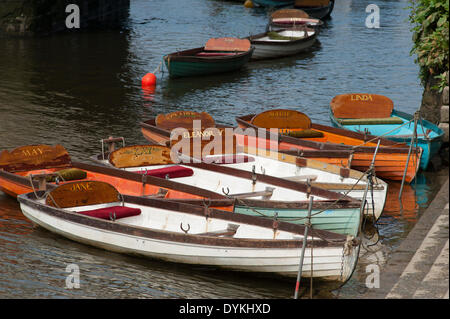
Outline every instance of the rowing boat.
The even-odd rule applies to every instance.
[[[237,70],[244,66],[250,59],[253,53],[254,48],[250,44],[249,40],[226,37],[228,38],[213,38],[208,40],[204,47],[197,48],[175,52],[164,56],[163,59],[169,72],[169,76],[173,78],[182,77],[221,73],[233,71]]]
[[[405,144],[366,134],[359,133],[314,123],[304,114],[294,110],[276,109],[263,112],[257,115],[253,114],[242,116],[236,118],[239,127],[243,129],[263,130],[266,135],[260,133],[258,137],[264,143],[258,143],[258,147],[273,148],[280,150],[288,150],[292,149],[303,150],[328,150],[337,151],[344,150],[351,151],[350,168],[365,172],[369,169],[378,140],[380,144],[375,162],[375,172],[377,176],[385,180],[402,180],[406,168],[405,182],[412,182],[418,170],[422,151],[419,147],[414,149],[408,162],[409,147]],[[249,145],[253,138],[242,136],[238,137],[238,144]]]
[[[174,181],[162,179],[157,177],[144,175],[140,176],[132,173],[102,166],[73,161],[65,148],[60,145],[27,145],[15,149],[11,151],[5,150],[0,154],[0,190],[14,197],[26,193],[41,189],[52,189],[58,184],[63,184],[70,181],[94,180],[107,182],[111,184],[124,194],[138,196],[154,197],[175,200],[181,200],[202,205],[207,198],[209,205],[233,212],[233,202],[224,196],[201,188],[178,183]],[[192,172],[185,170],[177,174],[188,175]]]
[[[295,55],[310,49],[316,41],[317,35],[316,30],[305,28],[292,28],[290,29],[274,30],[250,36],[248,38],[255,49],[251,59],[254,60],[267,59]]]
[[[169,262],[217,267],[229,270],[295,277],[298,271],[303,239],[305,232],[305,226],[280,222],[274,223],[270,220],[213,209],[209,209],[182,203],[120,194],[114,187],[107,183],[95,181],[80,181],[61,185],[49,192],[40,191],[33,193],[23,194],[18,197],[23,214],[36,224],[52,232],[75,241],[115,252],[154,258]],[[307,243],[305,247],[302,277],[340,286],[350,278],[356,266],[361,242],[356,238],[314,229],[307,237]]]
[[[318,19],[326,19],[330,17],[332,12],[334,8],[334,0],[295,0],[294,4],[294,8],[300,9],[306,12],[311,16]]]
[[[264,135],[264,139],[257,136],[250,136],[246,131],[240,132],[233,127],[217,123],[207,112],[178,111],[167,114],[160,114],[156,117],[152,117],[140,123],[142,134],[148,141],[164,145],[170,145],[171,135],[178,128],[192,128],[183,133],[190,136],[193,131],[203,131],[207,133],[215,134],[210,130],[204,130],[213,127],[219,129],[219,133],[229,130],[233,131],[240,145],[244,146],[256,144],[260,148],[265,148],[269,149],[278,147],[278,140],[271,140]],[[349,160],[353,152],[347,149],[331,150],[316,149],[312,148],[297,150],[293,148],[287,147],[277,150],[283,153],[305,157],[323,161],[327,163],[348,167],[350,162]],[[232,153],[237,150],[231,149],[222,153]],[[196,122],[202,124],[196,126],[192,129]],[[210,135],[202,134],[206,138]]]
[[[127,171],[169,179],[175,178],[177,182],[196,187],[201,187],[226,196],[235,202],[234,208],[235,212],[304,224],[308,206],[308,197],[314,196],[312,225],[316,228],[356,236],[360,222],[360,202],[348,196],[320,188],[314,185],[275,177],[253,171],[248,171],[226,165],[209,163],[198,161],[191,161],[189,157],[174,163],[170,148],[160,145],[133,145],[118,149],[110,153],[107,160],[101,160],[103,154],[96,157],[99,163]],[[189,169],[193,173],[188,176],[180,176],[176,174],[175,168],[181,170]],[[169,169],[173,170],[173,174],[165,173]],[[253,161],[253,158],[247,157],[247,161]]]
[[[394,109],[394,105],[392,100],[382,95],[361,93],[357,94],[344,94],[334,97],[330,103],[330,115],[331,121],[334,126],[356,132],[365,133],[377,136],[382,136],[388,139],[396,142],[410,144],[412,140],[415,126],[414,121],[414,116]],[[414,145],[422,148],[422,154],[420,162],[420,168],[425,169],[427,168],[431,158],[438,153],[442,143],[442,138],[444,133],[439,127],[424,119],[418,119],[416,131],[417,137],[417,141]]]

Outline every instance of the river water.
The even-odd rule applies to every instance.
[[[74,158],[83,161],[100,150],[100,139],[111,135],[125,137],[128,144],[145,143],[139,128],[139,121],[162,112],[182,110],[208,111],[218,122],[235,125],[234,116],[259,112],[274,107],[295,108],[309,115],[313,121],[329,125],[328,103],[337,93],[366,92],[386,95],[393,100],[396,109],[412,114],[420,105],[422,90],[418,78],[418,69],[409,53],[412,44],[408,14],[408,1],[377,1],[380,11],[380,29],[370,29],[365,26],[366,8],[373,0],[337,0],[332,16],[321,30],[319,41],[310,52],[298,56],[263,62],[252,62],[239,72],[191,79],[169,80],[167,73],[157,73],[158,83],[155,92],[143,92],[140,83],[141,76],[158,68],[164,55],[178,50],[202,46],[209,37],[235,36],[240,37],[264,31],[268,17],[268,10],[260,8],[244,8],[242,2],[211,0],[168,0],[164,1],[132,0],[127,19],[119,30],[78,31],[45,37],[0,39],[0,150],[27,144],[63,144]],[[73,242],[32,225],[22,214],[16,201],[0,192],[0,297],[5,298],[292,298],[295,283],[195,267],[171,264],[110,253]],[[383,265],[417,220],[443,182],[446,171],[420,173],[415,183],[405,188],[401,206],[397,199],[399,184],[392,182],[389,202],[377,226],[379,235],[365,241],[358,266],[351,280],[338,292],[314,297],[335,298],[358,298],[366,291],[367,265]],[[80,270],[80,289],[66,289],[67,265],[76,264]]]

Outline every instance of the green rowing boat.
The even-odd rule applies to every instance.
[[[195,76],[228,72],[238,70],[249,61],[253,53],[254,49],[246,39],[226,38],[221,38],[217,39],[210,39],[204,47],[186,50],[173,53],[167,55],[163,58],[171,78]]]

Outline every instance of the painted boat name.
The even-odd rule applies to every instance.
[[[371,95],[369,94],[361,94],[363,95],[355,94],[351,94],[350,99],[352,101],[373,101],[373,99]]]

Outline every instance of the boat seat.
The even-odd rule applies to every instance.
[[[171,166],[163,168],[137,171],[137,173],[143,174],[144,175],[162,178],[176,178],[192,176],[194,172],[191,168],[175,165],[177,166]]]
[[[230,56],[238,54],[235,52],[200,52],[196,54],[196,56],[205,57],[223,56]]]
[[[261,196],[264,200],[269,200],[273,194],[273,191],[276,189],[273,187],[265,187],[267,188],[263,191],[259,191],[244,193],[231,194],[227,195],[228,197],[237,198],[248,198],[257,197]]]
[[[235,155],[230,155],[210,156],[204,158],[204,161],[207,161],[216,164],[228,164],[243,163],[256,161],[253,157],[245,155],[239,155],[233,154]]]
[[[403,124],[403,120],[401,118],[397,117],[388,117],[386,118],[355,118],[337,119],[338,122],[343,125],[362,125],[393,124]]]
[[[141,214],[141,209],[137,208],[133,208],[124,206],[114,206],[84,211],[79,211],[76,213],[89,216],[108,220],[112,219],[113,220],[127,217],[136,216]]]

